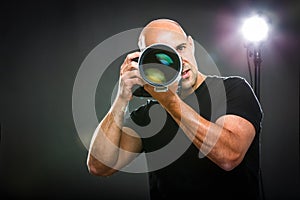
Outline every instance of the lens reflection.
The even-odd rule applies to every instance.
[[[148,80],[150,80],[150,81],[158,84],[162,84],[166,82],[166,78],[163,72],[160,70],[156,68],[149,68],[145,70],[145,74]]]
[[[170,66],[172,63],[173,65],[173,60],[167,55],[163,53],[160,53],[155,55],[156,57],[162,64]]]

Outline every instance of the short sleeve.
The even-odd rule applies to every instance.
[[[262,112],[261,106],[253,90],[246,80],[240,77],[230,77],[226,79],[225,78],[224,83],[226,91],[227,105],[227,109],[226,113],[229,114],[233,114],[242,117],[252,123],[255,128],[257,134],[258,133],[259,133],[261,129],[261,125],[263,116],[263,110]]]

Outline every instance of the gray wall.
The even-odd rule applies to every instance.
[[[193,1],[158,1],[144,2],[88,1],[10,1],[0,6],[1,24],[0,48],[1,52],[0,81],[1,101],[0,108],[1,132],[0,155],[0,172],[1,196],[22,198],[29,197],[49,197],[96,199],[128,199],[132,198],[147,199],[148,195],[147,175],[121,172],[110,178],[98,178],[87,173],[86,162],[87,151],[77,134],[72,115],[72,91],[76,74],[81,64],[90,51],[107,38],[122,31],[141,27],[151,19],[162,17],[172,18],[180,22],[188,33],[205,48],[214,60],[222,75],[237,75],[249,78],[243,42],[236,32],[241,19],[251,11],[252,6],[262,8],[272,19],[272,36],[264,46],[261,73],[261,102],[265,115],[261,139],[262,147],[262,164],[264,189],[267,199],[299,199],[299,56],[298,24],[300,4],[295,1],[240,1],[236,2],[228,0],[219,2]],[[111,91],[102,90],[96,97],[96,108],[98,117],[102,118],[109,106],[109,99],[100,99]],[[117,73],[111,77],[113,84],[117,77]]]

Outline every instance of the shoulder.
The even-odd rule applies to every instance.
[[[231,76],[223,77],[225,76],[220,76],[212,75],[214,76],[208,75],[210,76],[207,76],[205,81],[206,85],[210,88],[221,88],[225,89],[226,92],[230,92],[230,91],[239,89],[245,91],[245,90],[251,92],[249,93],[253,93],[252,88],[245,78],[244,78],[240,76]]]
[[[227,94],[233,91],[238,91],[243,93],[245,92],[249,92],[249,94],[254,94],[252,87],[250,85],[246,79],[240,76],[226,76],[228,77],[220,76],[208,76],[206,80],[206,83],[209,85],[221,85],[223,86]]]
[[[218,82],[223,82],[227,84],[241,83],[245,83],[248,84],[247,80],[244,78],[240,76],[224,76],[212,75],[208,75],[206,78],[205,82],[209,83]]]
[[[250,86],[246,79],[240,76],[229,76],[227,77],[223,77],[224,81],[224,85],[225,83],[228,84],[247,84],[245,85]]]
[[[224,85],[226,89],[227,94],[234,93],[237,95],[241,95],[243,94],[249,96],[254,96],[255,98],[255,94],[253,90],[253,89],[245,78],[238,76],[232,76],[224,78]]]

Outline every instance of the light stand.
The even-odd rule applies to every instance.
[[[261,50],[263,41],[267,38],[268,34],[268,25],[265,20],[258,15],[250,18],[246,20],[242,28],[242,31],[244,36],[247,40],[248,41],[245,47],[247,48],[247,56],[249,71],[250,73],[251,85],[254,89],[255,94],[259,102],[260,102],[260,69],[262,60],[261,55]],[[264,200],[265,198],[264,194],[262,181],[261,162],[261,134],[259,133],[259,186],[260,192],[259,190],[260,198],[260,199]],[[254,85],[253,87],[252,78],[250,64],[249,59],[252,55],[253,56],[254,70]]]
[[[261,48],[259,47],[254,47],[254,60],[253,58],[255,69],[255,78],[254,91],[259,101],[260,101],[260,66],[262,61],[261,56]]]

